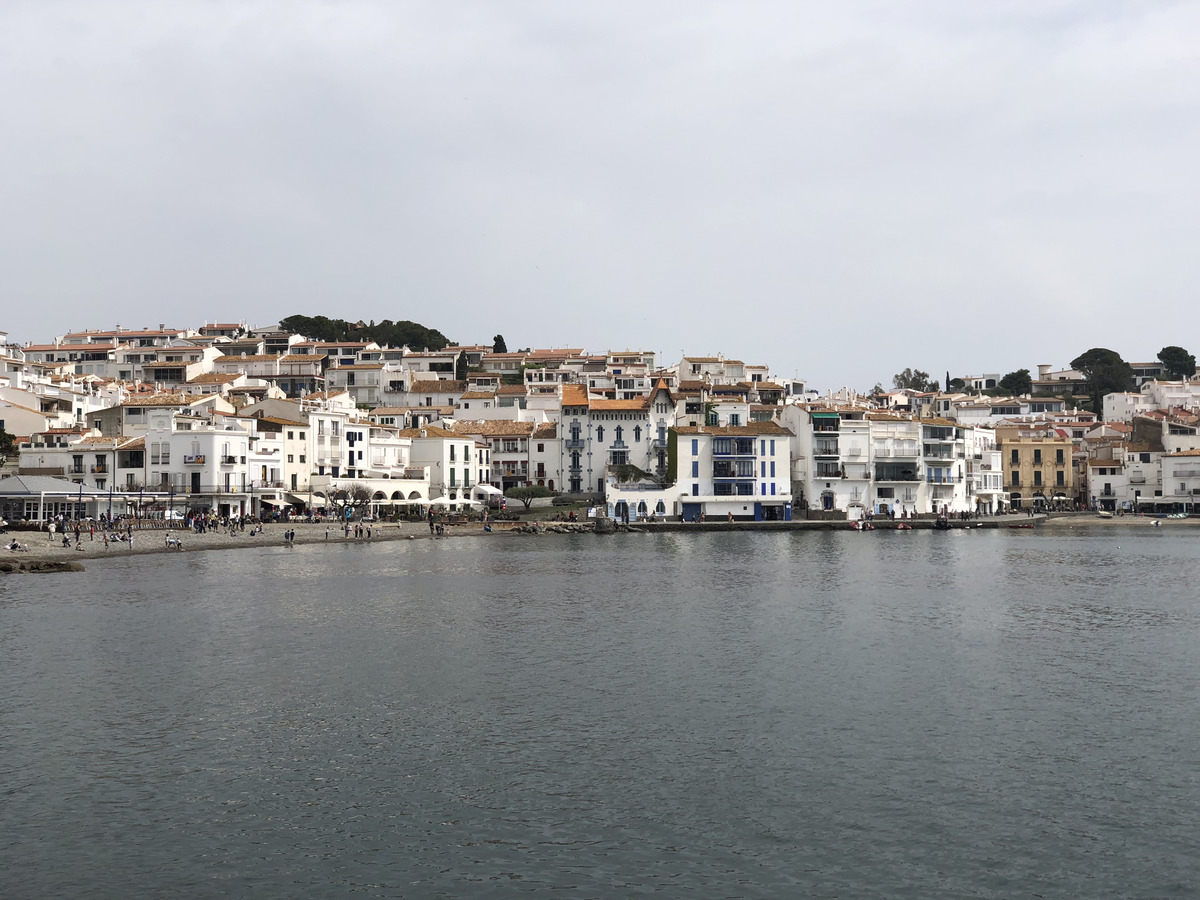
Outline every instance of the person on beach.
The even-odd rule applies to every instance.
[[[55,522],[50,522],[47,527],[48,542],[53,542],[56,529]]]

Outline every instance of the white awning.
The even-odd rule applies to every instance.
[[[485,495],[498,495],[502,496],[503,492],[492,485],[488,484],[476,484],[472,489],[472,493],[481,493]]]

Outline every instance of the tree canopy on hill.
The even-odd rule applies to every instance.
[[[1163,348],[1158,354],[1158,359],[1163,365],[1166,373],[1169,378],[1180,380],[1189,378],[1196,373],[1196,357],[1181,347],[1172,345]]]
[[[997,386],[1001,392],[1010,396],[1018,396],[1030,394],[1032,390],[1032,380],[1030,370],[1023,368],[1006,374],[999,381]]]
[[[1118,353],[1107,348],[1093,348],[1071,361],[1071,366],[1082,374],[1087,382],[1092,411],[1101,416],[1103,410],[1102,399],[1106,394],[1132,390],[1135,382],[1132,368]]]
[[[406,346],[415,351],[444,349],[451,342],[441,332],[408,320],[397,322],[387,319],[376,324],[373,320],[369,325],[361,322],[352,323],[341,319],[332,319],[322,316],[293,315],[280,320],[280,328],[293,333],[301,334],[318,341],[373,341],[395,347]]]

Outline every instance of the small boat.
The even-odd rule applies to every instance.
[[[1101,518],[1108,519],[1114,518],[1112,511],[1102,510],[1097,511],[1097,516]]]

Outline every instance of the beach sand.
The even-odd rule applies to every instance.
[[[86,562],[107,558],[154,553],[181,552],[166,545],[167,535],[180,539],[184,552],[243,549],[285,545],[284,532],[295,529],[295,545],[322,544],[327,542],[325,524],[281,523],[268,525],[262,534],[250,536],[249,529],[232,536],[225,530],[198,535],[187,529],[148,528],[134,531],[132,548],[125,542],[110,543],[106,551],[100,531],[96,532],[93,541],[85,531],[81,536],[80,550],[75,548],[73,535],[70,549],[63,547],[60,534],[55,534],[53,541],[48,540],[46,532],[11,531],[2,538],[5,544],[15,538],[23,547],[28,546],[29,553],[0,550],[4,557],[26,562],[48,560]],[[371,543],[431,538],[428,524],[424,522],[371,523]],[[500,536],[511,528],[511,523],[493,523],[493,532],[485,532],[481,522],[446,525],[445,537],[480,536]],[[336,524],[329,524],[328,544],[367,543],[367,538],[346,537]]]

